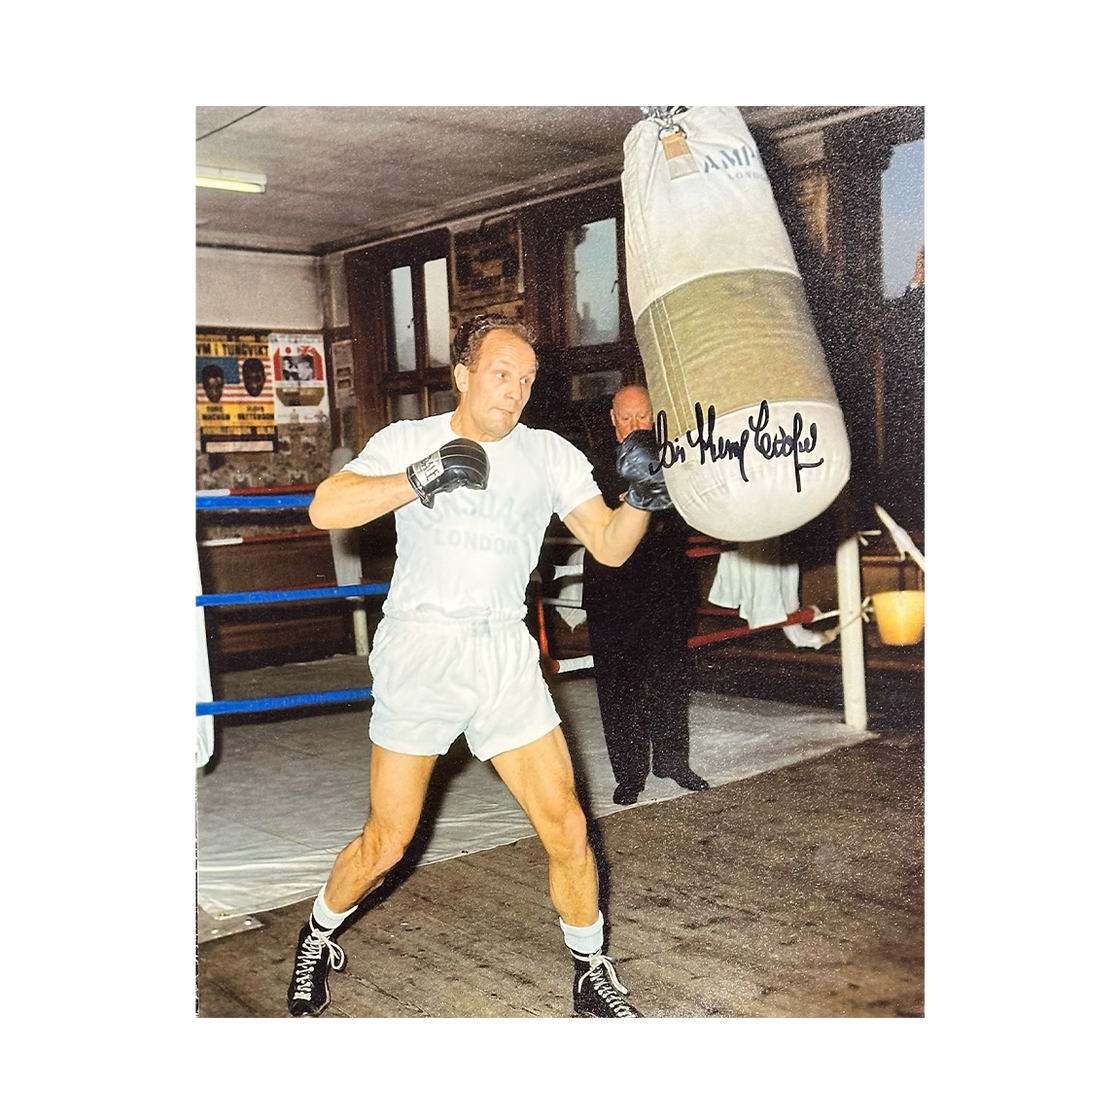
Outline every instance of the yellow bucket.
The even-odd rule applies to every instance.
[[[924,590],[901,590],[874,594],[871,598],[877,625],[882,642],[887,645],[912,645],[920,641],[924,631]]]

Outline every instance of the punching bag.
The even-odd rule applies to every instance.
[[[729,541],[758,541],[790,532],[823,512],[836,498],[850,477],[850,451],[843,417],[811,318],[794,255],[754,142],[737,107],[696,107],[648,116],[633,127],[625,140],[622,182],[625,218],[626,274],[630,306],[653,409],[665,480],[675,507],[686,522],[699,531]]]

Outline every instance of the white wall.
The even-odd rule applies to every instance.
[[[323,292],[318,264],[315,257],[237,250],[196,247],[196,325],[292,331],[322,331],[325,324]]]

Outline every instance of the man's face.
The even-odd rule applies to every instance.
[[[203,386],[205,394],[210,401],[216,403],[220,401],[223,393],[224,379],[220,372],[216,374],[204,374],[203,381]]]
[[[619,444],[632,432],[639,429],[652,430],[653,426],[652,405],[647,391],[639,387],[627,387],[616,394],[611,412],[611,419]]]
[[[246,365],[243,369],[243,378],[246,390],[250,396],[259,396],[263,389],[267,377],[263,368],[250,365]]]
[[[461,398],[456,410],[457,424],[454,429],[462,436],[481,442],[500,440],[510,433],[519,421],[523,408],[528,401],[536,374],[536,359],[533,348],[512,332],[496,328],[484,336],[475,370],[471,371],[461,364],[455,365],[454,376]]]

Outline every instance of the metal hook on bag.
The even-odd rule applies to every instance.
[[[673,130],[676,116],[685,111],[689,107],[683,106],[642,106],[641,109],[646,119],[654,120],[661,125],[663,129]],[[676,126],[679,131],[684,131]]]

